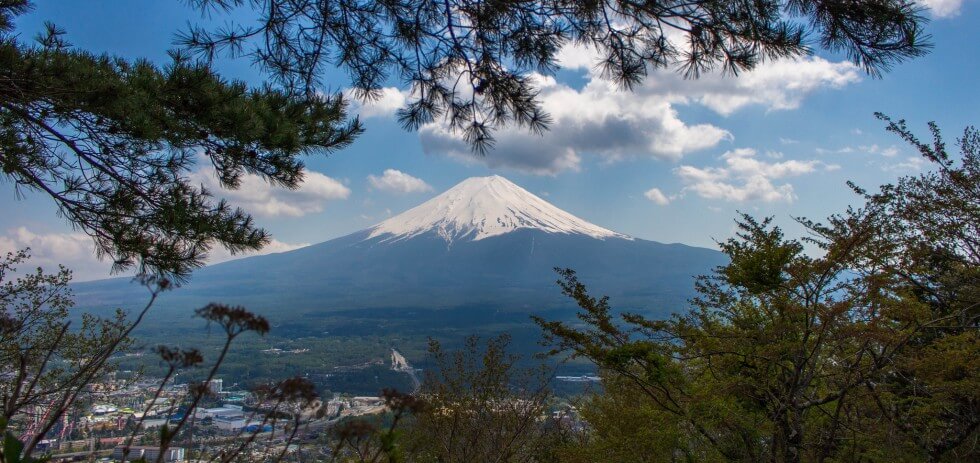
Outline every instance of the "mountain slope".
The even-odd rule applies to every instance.
[[[165,295],[160,301],[161,311],[178,310],[184,312],[211,301],[242,304],[261,313],[278,315],[365,308],[487,308],[506,311],[528,311],[571,306],[555,285],[554,267],[573,267],[596,294],[610,294],[615,306],[663,311],[680,309],[692,293],[694,275],[705,273],[725,260],[718,251],[632,238],[592,224],[559,209],[499,176],[469,179],[424,204],[360,232],[290,252],[241,259],[201,269],[185,287]],[[134,301],[145,300],[145,291],[118,279],[76,285],[75,291],[82,307],[130,306]]]

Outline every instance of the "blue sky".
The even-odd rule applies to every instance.
[[[929,0],[931,21],[927,28],[936,46],[929,55],[896,66],[881,79],[871,79],[841,57],[822,53],[802,61],[766,63],[739,78],[708,77],[688,82],[671,73],[653,74],[635,94],[620,92],[592,73],[589,49],[563,49],[563,68],[556,77],[540,79],[545,106],[556,119],[551,132],[541,138],[516,129],[498,133],[498,148],[483,157],[470,154],[454,135],[435,125],[411,133],[401,129],[391,115],[405,96],[401,88],[387,88],[381,100],[354,108],[362,115],[367,130],[351,148],[331,155],[309,157],[307,185],[294,193],[273,189],[259,181],[247,182],[241,191],[227,193],[228,198],[251,212],[277,239],[268,251],[279,251],[334,238],[366,227],[417,204],[468,177],[500,174],[565,210],[602,226],[640,238],[710,247],[731,235],[736,211],[773,216],[793,235],[801,232],[792,217],[822,218],[858,201],[845,185],[847,179],[871,188],[924,168],[917,156],[871,115],[876,111],[907,120],[912,128],[925,135],[927,121],[936,120],[950,140],[980,119],[980,93],[975,86],[980,69],[980,6],[970,0]],[[69,42],[80,48],[164,63],[176,31],[203,19],[180,2],[118,0],[114,1],[39,1],[35,10],[19,19],[18,30],[25,37],[33,36],[47,19],[67,29]],[[12,184],[0,182],[0,252],[31,245],[38,265],[66,264],[75,269],[78,281],[108,276],[108,264],[95,260],[89,240],[58,217],[50,199],[34,194],[18,197]],[[246,60],[220,62],[219,70],[228,76],[259,84],[263,76]],[[347,83],[340,74],[330,77],[330,91],[342,91]],[[206,170],[193,177],[205,184],[214,181]],[[214,261],[230,258],[219,250]]]

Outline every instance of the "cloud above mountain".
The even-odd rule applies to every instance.
[[[566,171],[579,171],[585,157],[593,156],[603,163],[642,158],[675,162],[691,153],[714,147],[734,138],[726,128],[710,123],[693,123],[682,118],[677,110],[677,106],[700,106],[726,117],[749,106],[763,107],[768,111],[797,110],[808,95],[823,89],[838,89],[859,81],[862,77],[859,68],[848,62],[833,62],[819,57],[765,62],[753,70],[734,77],[710,73],[698,79],[685,79],[676,72],[655,71],[631,92],[602,77],[594,67],[598,57],[590,48],[569,44],[559,52],[559,63],[564,69],[585,71],[585,83],[578,88],[549,76],[533,75],[542,105],[553,119],[550,129],[541,135],[532,134],[525,128],[509,126],[495,132],[496,146],[484,156],[473,153],[463,137],[439,121],[420,127],[419,136],[423,151],[430,155],[447,157],[467,164],[479,164],[539,175],[554,175]],[[408,92],[386,87],[379,94],[378,99],[357,103],[359,114],[368,117],[392,117],[408,97]]]
[[[833,62],[817,56],[799,59],[785,59],[763,62],[752,70],[736,76],[725,76],[717,72],[704,74],[696,79],[686,79],[680,73],[664,70],[653,71],[631,94],[642,100],[655,99],[683,105],[698,104],[726,117],[748,106],[757,105],[771,111],[798,109],[807,95],[824,88],[837,89],[861,80],[861,72],[857,66],[847,61]],[[588,71],[589,84],[602,79],[594,65],[600,60],[593,49],[579,45],[568,45],[558,54],[562,68]]]
[[[495,133],[497,144],[486,156],[476,156],[459,133],[454,133],[441,124],[430,124],[419,129],[422,148],[428,154],[445,156],[466,162],[484,163],[492,167],[501,167],[542,175],[551,175],[568,170],[578,170],[583,156],[592,154],[605,162],[641,157],[676,161],[688,153],[711,147],[732,136],[727,130],[708,124],[688,124],[681,120],[670,102],[657,97],[645,98],[621,90],[611,82],[595,78],[580,90],[558,82],[554,78],[537,75],[536,79],[541,103],[554,121],[543,135],[535,135],[520,127],[508,127]]]
[[[659,205],[664,206],[668,205],[671,201],[669,197],[662,192],[659,188],[652,188],[644,193],[644,196],[654,203]]]
[[[386,169],[381,176],[368,175],[367,179],[371,188],[382,191],[399,194],[405,194],[427,192],[433,191],[433,187],[421,179],[410,175],[395,169]]]

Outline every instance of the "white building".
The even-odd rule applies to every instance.
[[[217,417],[213,419],[212,424],[220,430],[227,432],[237,432],[246,427],[248,422],[244,417],[229,418],[221,417]]]
[[[161,451],[159,447],[137,446],[132,446],[128,447],[120,445],[114,448],[110,458],[119,461],[135,461],[139,460],[146,461],[156,461],[159,456]],[[167,462],[180,462],[185,460],[185,449],[180,447],[171,447],[164,450],[162,461]]]
[[[213,394],[220,394],[223,390],[223,379],[213,379],[209,381],[208,386],[209,391]]]
[[[196,418],[201,419],[210,418],[214,419],[220,417],[228,419],[239,418],[245,417],[241,406],[227,405],[222,407],[212,408],[195,409],[194,413]]]
[[[116,406],[109,404],[97,404],[92,407],[92,413],[96,415],[103,415],[117,412],[119,410]]]
[[[237,418],[226,418],[220,417],[213,420],[213,425],[223,432],[234,433],[240,432],[251,426],[253,426],[258,429],[269,426],[268,424],[263,425],[260,415],[257,419]]]
[[[158,428],[163,426],[167,423],[168,419],[143,419],[140,425],[142,429],[149,429]]]

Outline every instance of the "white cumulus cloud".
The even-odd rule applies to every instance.
[[[722,166],[700,168],[688,165],[679,166],[674,173],[685,183],[684,191],[694,193],[703,198],[724,200],[734,202],[757,201],[770,202],[792,202],[797,198],[790,183],[777,184],[777,180],[811,173],[821,170],[836,170],[838,166],[824,163],[816,160],[790,160],[778,162],[768,162],[758,159],[755,149],[741,148],[726,152],[720,158],[723,162]]]
[[[607,162],[640,157],[676,160],[688,153],[713,146],[732,137],[727,130],[708,124],[689,124],[682,121],[670,102],[658,96],[645,97],[620,90],[614,83],[599,79],[592,80],[583,89],[575,89],[550,77],[535,76],[543,108],[554,118],[549,130],[539,136],[519,127],[508,127],[495,133],[496,147],[485,156],[474,155],[459,133],[454,133],[440,124],[428,124],[419,130],[423,149],[427,154],[442,155],[468,162],[484,163],[492,167],[504,167],[535,174],[552,175],[568,170],[578,170],[583,156],[594,155]]]
[[[386,169],[381,176],[368,175],[367,179],[371,187],[375,189],[389,192],[406,194],[433,191],[431,186],[421,179],[410,175],[395,169]]]
[[[919,0],[919,4],[923,5],[930,9],[933,16],[937,18],[948,18],[957,16],[960,12],[964,0]]]
[[[837,89],[859,81],[861,75],[857,66],[849,62],[833,62],[817,57],[795,60],[781,60],[763,63],[752,70],[734,78],[711,74],[694,81],[678,82],[679,76],[672,74],[674,82],[651,78],[652,85],[656,87],[658,82],[665,82],[664,90],[669,91],[682,103],[689,99],[727,117],[746,106],[755,105],[771,110],[791,110],[799,108],[806,96],[820,89],[826,88]]]
[[[729,116],[746,107],[757,106],[773,111],[798,109],[808,95],[820,90],[841,88],[861,80],[860,68],[847,61],[834,62],[818,57],[763,62],[754,69],[736,77],[707,72],[698,79],[685,79],[675,71],[655,70],[632,91],[623,90],[619,85],[604,78],[595,66],[599,59],[593,49],[577,44],[563,46],[557,55],[559,65],[566,69],[586,70],[586,83],[580,87],[574,87],[548,76],[532,75],[544,110],[553,117],[549,130],[539,137],[524,128],[509,126],[495,132],[496,146],[484,156],[474,154],[460,134],[449,129],[443,120],[420,127],[419,134],[423,150],[428,155],[444,156],[461,162],[542,175],[555,175],[564,171],[577,171],[586,157],[593,156],[604,162],[614,162],[626,159],[649,158],[675,162],[690,153],[713,147],[733,137],[729,131],[716,125],[685,120],[677,111],[677,106],[702,106],[723,116]],[[357,112],[366,117],[391,117],[410,97],[409,91],[391,87],[380,90],[378,99],[355,103]]]
[[[243,177],[240,187],[234,190],[223,189],[212,172],[206,169],[197,171],[191,175],[192,181],[202,184],[214,194],[225,198],[253,214],[264,217],[275,217],[279,216],[298,217],[323,211],[326,201],[347,199],[352,191],[338,180],[314,171],[305,170],[303,181],[298,189],[292,190],[270,184],[257,175],[247,174]]]
[[[108,277],[112,262],[103,262],[96,257],[94,243],[90,237],[81,232],[59,233],[38,233],[22,226],[9,230],[0,237],[0,253],[5,254],[30,247],[32,258],[18,269],[18,273],[26,273],[37,267],[41,267],[48,273],[56,273],[59,263],[72,270],[75,281]]]
[[[48,273],[56,272],[59,264],[73,271],[73,281],[87,281],[112,277],[111,270],[111,260],[101,260],[97,257],[93,240],[84,233],[76,232],[61,233],[57,232],[44,233],[33,231],[23,226],[8,230],[0,236],[0,255],[30,247],[31,259],[17,270],[20,275],[40,266]],[[221,245],[214,247],[207,258],[208,265],[248,256],[283,252],[307,246],[308,243],[292,244],[273,239],[260,250],[233,255]]]
[[[653,71],[632,93],[639,99],[658,97],[675,104],[700,104],[722,115],[729,115],[749,105],[758,105],[770,110],[786,110],[797,109],[808,94],[823,88],[840,88],[861,80],[861,72],[857,66],[847,61],[832,62],[817,56],[797,59],[783,59],[763,62],[751,70],[735,76],[725,76],[717,72],[703,74],[698,79],[685,79],[680,73],[663,69]],[[558,54],[559,64],[566,69],[586,69],[591,83],[602,79],[598,70],[591,63],[598,62],[597,53],[589,47],[572,44],[564,47]]]
[[[652,188],[643,194],[643,195],[653,202],[659,205],[664,206],[670,204],[670,199],[658,188]]]
[[[725,128],[703,123],[697,124],[683,120],[676,110],[676,105],[700,105],[726,117],[748,106],[760,106],[770,111],[798,109],[807,95],[824,88],[841,88],[860,80],[860,70],[850,62],[833,62],[819,57],[765,62],[753,70],[736,77],[708,74],[698,79],[685,79],[674,71],[655,71],[632,91],[625,91],[616,84],[603,78],[594,67],[596,53],[577,45],[568,45],[558,53],[559,62],[565,69],[587,69],[587,82],[580,88],[573,88],[550,77],[534,76],[543,108],[554,118],[550,130],[541,136],[528,133],[526,129],[509,127],[496,133],[497,146],[485,156],[474,155],[460,135],[438,124],[430,124],[419,130],[423,149],[428,154],[443,155],[469,163],[481,163],[493,167],[504,167],[535,174],[552,175],[568,170],[578,170],[584,156],[597,156],[603,163],[632,158],[649,158],[677,161],[689,153],[715,146],[733,137]]]
[[[377,95],[366,99],[357,98],[354,91],[349,90],[345,92],[345,96],[352,102],[351,107],[352,112],[357,113],[359,116],[367,118],[374,117],[389,117],[394,115],[396,111],[404,106],[407,98],[408,93],[393,87],[386,87],[379,90]]]

